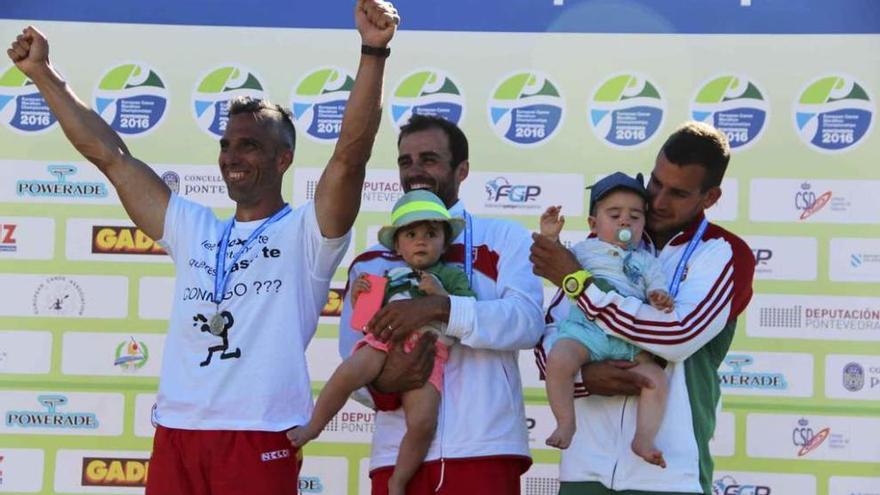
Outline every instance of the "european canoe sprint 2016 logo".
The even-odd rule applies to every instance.
[[[99,115],[118,133],[131,136],[145,135],[159,124],[165,115],[168,102],[168,92],[159,74],[150,66],[140,63],[124,63],[111,68],[103,75],[94,94],[94,107]]]
[[[488,105],[490,124],[497,135],[509,143],[524,147],[539,145],[550,139],[560,127],[564,111],[563,100],[555,84],[544,75],[534,72],[518,72],[503,79],[495,88]]]
[[[334,142],[338,139],[347,102],[354,84],[354,78],[346,70],[336,67],[324,67],[310,72],[298,82],[291,96],[291,107],[296,125],[298,129],[304,129],[307,136],[312,139],[319,142]]]
[[[662,125],[665,113],[665,103],[657,86],[641,75],[625,73],[610,76],[595,90],[589,104],[589,116],[593,131],[597,137],[612,147],[630,149],[643,145],[651,139]]]
[[[228,103],[230,99],[239,96],[249,96],[255,98],[264,98],[264,87],[255,73],[243,67],[228,65],[211,70],[205,76],[201,77],[193,93],[193,111],[199,127],[209,134],[215,137],[222,137],[228,120]]]
[[[421,69],[410,73],[402,78],[393,93],[390,104],[390,113],[394,127],[399,130],[409,119],[413,115],[427,115],[440,117],[457,124],[462,120],[464,109],[464,99],[459,86],[448,74],[437,69]]]
[[[864,86],[851,77],[840,75],[825,75],[811,81],[801,93],[794,105],[794,117],[797,132],[802,140],[815,149],[826,152],[840,152],[853,148],[867,135],[873,123],[874,106],[871,99]]]
[[[34,134],[48,131],[56,124],[57,120],[33,82],[12,64],[0,76],[0,121],[15,132],[22,134]]]
[[[711,124],[726,135],[732,150],[741,150],[749,147],[760,137],[766,126],[769,110],[769,105],[758,85],[747,77],[739,75],[722,75],[711,79],[703,83],[698,90],[691,105],[691,115],[694,120]]]

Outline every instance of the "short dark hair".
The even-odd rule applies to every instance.
[[[405,125],[401,127],[398,139],[398,147],[403,138],[410,134],[431,129],[440,129],[445,133],[448,139],[451,156],[451,165],[454,170],[460,163],[468,159],[468,142],[466,137],[462,130],[455,124],[443,118],[429,115],[413,114]]]
[[[258,118],[263,119],[276,133],[280,143],[292,151],[295,151],[296,139],[296,133],[292,118],[291,112],[287,109],[268,100],[244,96],[237,96],[230,100],[228,106],[228,115],[230,116],[249,113],[258,115]]]
[[[667,160],[679,166],[696,164],[702,166],[706,171],[706,175],[701,188],[704,192],[710,188],[720,186],[730,159],[730,149],[728,141],[725,135],[714,127],[705,123],[693,121],[689,121],[680,126],[666,141],[661,149]]]

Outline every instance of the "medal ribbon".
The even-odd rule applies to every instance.
[[[707,219],[704,217],[692,238],[689,242],[682,257],[679,262],[675,272],[673,280],[670,283],[669,292],[670,296],[674,298],[677,295],[682,276],[688,260],[691,256],[696,248],[697,243],[699,243],[707,227],[708,223]]]
[[[249,236],[242,247],[233,257],[227,269],[225,261],[231,231],[235,222],[234,217],[227,224],[218,245],[216,260],[213,301],[219,306],[223,299],[223,295],[227,286],[232,269],[240,258],[254,243],[259,235],[271,225],[280,220],[293,210],[286,202],[283,207],[273,215],[262,222]]]

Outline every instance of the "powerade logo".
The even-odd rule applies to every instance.
[[[801,418],[795,427],[792,432],[792,442],[794,446],[799,447],[797,454],[798,458],[806,455],[820,446],[830,434],[830,428],[826,427],[816,432],[810,427],[807,419]]]
[[[109,194],[105,183],[95,182],[84,182],[68,181],[68,177],[75,175],[79,169],[73,165],[49,165],[47,169],[50,175],[56,176],[56,180],[17,180],[16,185],[16,193],[20,196],[77,198],[104,198]]]
[[[767,390],[784,390],[788,388],[788,384],[783,373],[750,372],[743,371],[743,367],[751,365],[755,362],[752,356],[743,354],[727,355],[724,361],[733,371],[719,371],[720,384],[722,388],[756,389]]]
[[[308,74],[299,81],[291,96],[291,107],[297,127],[305,130],[306,135],[319,142],[331,142],[338,139],[340,132],[344,113],[349,96],[354,84],[354,79],[346,70],[336,67],[325,67],[314,71]]]
[[[144,342],[135,340],[134,337],[130,337],[128,341],[123,341],[117,346],[115,352],[114,365],[126,372],[134,372],[142,368],[147,362],[149,358],[149,350]]]
[[[395,89],[391,101],[390,109],[393,126],[398,129],[407,122],[412,115],[427,115],[440,117],[457,124],[462,120],[464,108],[464,99],[458,86],[448,74],[436,69],[423,69],[411,73],[404,77]]]
[[[864,86],[850,77],[839,75],[826,75],[811,81],[801,93],[795,104],[794,115],[797,132],[802,140],[815,149],[828,152],[838,152],[850,149],[858,144],[867,134],[872,125],[874,109],[872,102]]]
[[[552,137],[560,127],[564,110],[563,100],[555,84],[542,74],[531,72],[520,72],[504,78],[494,89],[488,106],[490,123],[497,136],[512,144],[520,146],[533,146],[544,142]]]
[[[540,208],[540,205],[534,204],[541,193],[542,189],[539,185],[516,184],[511,184],[509,180],[504,177],[498,177],[487,182],[485,186],[485,190],[487,194],[487,206],[491,207],[508,208],[524,208],[531,209]]]
[[[738,483],[736,479],[731,476],[725,476],[720,479],[713,481],[712,487],[713,495],[772,495],[771,487],[765,485],[743,484]]]
[[[724,133],[728,139],[731,149],[745,149],[756,141],[764,130],[769,110],[769,106],[757,84],[744,76],[725,75],[711,79],[701,85],[691,105],[691,115],[694,120],[708,123]]]
[[[126,63],[111,68],[102,76],[94,95],[94,105],[97,112],[113,129],[121,134],[133,136],[143,135],[154,129],[163,119],[168,101],[168,92],[159,74],[152,68],[144,64]]]
[[[34,85],[17,67],[11,65],[0,76],[0,121],[14,131],[24,134],[32,134],[47,131],[53,127],[58,120],[50,110],[46,102]]]
[[[264,98],[263,86],[257,76],[251,71],[242,67],[230,65],[214,69],[201,78],[193,93],[193,109],[197,124],[202,130],[215,137],[221,137],[225,130],[228,119],[228,103],[231,98],[238,96],[249,96],[255,98]]]
[[[808,182],[804,182],[801,186],[800,190],[796,193],[794,198],[795,208],[801,212],[800,216],[800,220],[805,220],[823,208],[831,199],[832,195],[832,191],[826,191],[818,195],[812,189],[812,185]]]
[[[63,395],[39,395],[36,400],[48,410],[44,411],[6,411],[6,426],[15,427],[30,428],[34,427],[66,429],[96,429],[100,425],[95,413],[71,412],[58,412],[58,408],[68,403],[67,397]]]
[[[612,147],[621,148],[631,148],[643,145],[653,137],[662,124],[665,113],[665,105],[657,86],[644,77],[636,74],[626,73],[610,76],[594,92],[589,105],[589,116],[593,131],[597,137]]]

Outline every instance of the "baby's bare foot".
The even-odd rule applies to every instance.
[[[661,451],[655,447],[652,439],[644,439],[636,436],[632,442],[631,447],[634,453],[642,458],[647,462],[661,467],[662,468],[666,468],[666,463]]]
[[[546,445],[560,449],[566,449],[570,446],[575,430],[574,424],[569,425],[559,424],[549,437],[545,440]]]

